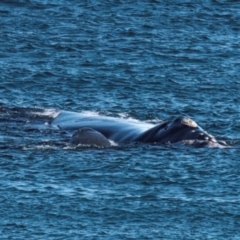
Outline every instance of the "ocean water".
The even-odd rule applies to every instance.
[[[155,0],[130,1],[24,0],[2,0],[0,4],[0,201],[0,239],[240,239],[240,108],[239,94],[240,90],[240,1],[222,0],[191,1],[181,0],[167,1]],[[181,116],[193,118],[199,125],[217,138],[226,140],[232,148],[226,149],[195,148],[179,146],[138,145],[120,146],[107,149],[68,147],[68,135],[49,127],[49,121],[61,110],[122,118],[151,123],[155,123]],[[34,111],[36,115],[27,115]]]

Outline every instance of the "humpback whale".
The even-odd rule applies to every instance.
[[[161,145],[179,143],[196,147],[217,147],[221,148],[228,147],[225,141],[220,141],[204,130],[192,119],[185,117],[179,117],[172,120],[166,121],[156,125],[149,123],[104,116],[91,116],[83,114],[64,111],[62,111],[53,120],[51,124],[61,129],[73,132],[71,143],[76,144],[86,144],[91,146],[108,147],[110,146],[110,140],[120,144],[135,142],[138,143],[163,144]]]

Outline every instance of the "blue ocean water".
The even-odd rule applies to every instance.
[[[240,239],[240,164],[239,160],[240,132],[240,102],[239,98],[240,86],[239,74],[240,70],[240,2],[227,0],[197,1],[176,0],[172,1],[151,0],[130,1],[24,0],[2,0],[0,4],[0,159],[0,233],[1,239]],[[192,117],[199,125],[218,138],[224,139],[231,145],[232,149],[199,149],[184,147],[169,147],[153,145],[142,145],[103,149],[86,148],[78,149],[67,148],[62,141],[65,136],[47,128],[45,123],[38,132],[26,127],[28,120],[26,115],[16,117],[13,110],[21,108],[35,108],[42,113],[41,120],[46,123],[50,115],[62,110],[111,116],[154,123],[180,116]]]

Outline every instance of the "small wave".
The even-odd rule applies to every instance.
[[[96,111],[97,112],[91,111],[82,111],[81,114],[88,116],[100,116],[100,113]]]
[[[26,151],[33,150],[58,150],[59,148],[59,147],[52,145],[30,145],[28,146],[22,146],[22,150]]]
[[[56,109],[51,109],[52,108],[48,109],[41,109],[41,111],[36,111],[33,113],[40,117],[47,117],[54,118],[58,116],[60,112],[60,111]]]
[[[153,121],[149,122],[148,121],[144,122],[137,119],[129,116],[129,114],[125,112],[121,113],[119,113],[116,115],[112,116],[112,114],[108,114],[102,115],[100,112],[96,111],[83,111],[78,113],[76,113],[85,117],[98,117],[103,118],[111,120],[115,120],[127,122],[136,124],[145,127],[150,128],[148,127],[152,126]],[[156,120],[156,122],[159,122],[159,120]]]

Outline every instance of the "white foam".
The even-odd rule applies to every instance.
[[[147,124],[149,127],[150,121],[149,124],[146,120],[146,122],[130,117],[129,116],[127,113],[118,113],[117,116],[119,117],[106,116],[99,113],[101,112],[87,111],[83,111],[78,114],[80,114],[85,117],[98,117],[107,119],[112,120],[116,120],[126,122],[139,124],[137,125],[143,125],[143,126]]]
[[[100,116],[100,113],[99,112],[87,111],[83,111],[79,113],[86,116]]]
[[[42,111],[38,111],[37,107],[36,110],[34,113],[35,114],[38,116],[48,117],[55,118],[58,116],[61,111],[60,111],[56,109],[45,109]]]
[[[116,146],[114,147],[119,146],[117,143],[111,140],[109,140],[111,146]]]
[[[43,144],[45,145],[37,145],[23,146],[23,147],[22,149],[26,151],[31,150],[55,150],[59,149],[55,146],[47,145]]]

